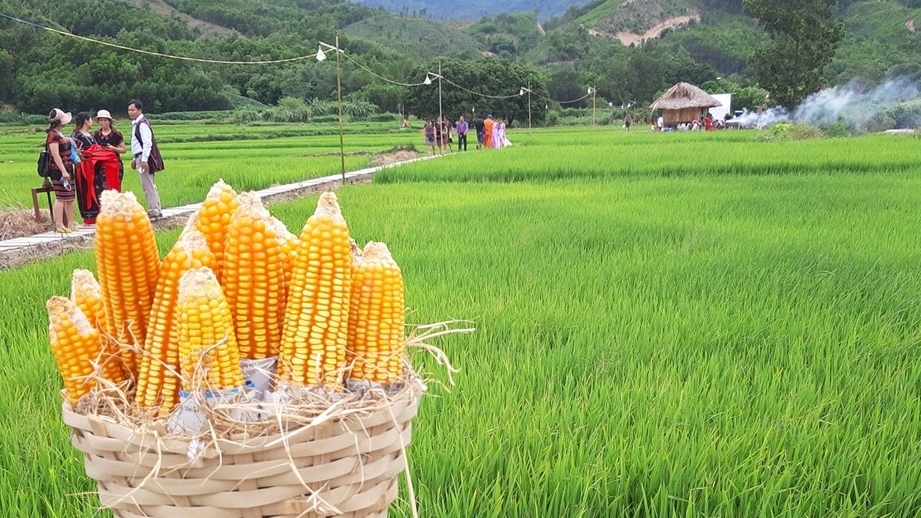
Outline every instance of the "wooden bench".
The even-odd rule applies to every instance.
[[[41,217],[39,205],[38,196],[41,193],[46,193],[50,220],[54,221],[52,206],[51,193],[53,192],[53,188],[49,182],[40,187],[31,189],[32,200],[35,220],[37,222],[41,222]]]

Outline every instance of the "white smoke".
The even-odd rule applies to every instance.
[[[770,126],[779,122],[789,120],[789,115],[786,110],[780,107],[775,107],[760,112],[754,111],[743,110],[743,113],[734,119],[738,121],[741,128],[752,128],[761,129]]]
[[[841,120],[850,128],[860,131],[866,128],[869,121],[875,117],[901,104],[908,103],[921,102],[921,90],[918,78],[901,77],[886,81],[878,86],[868,89],[855,81],[843,86],[833,87],[812,94],[799,106],[790,113],[782,108],[773,108],[760,112],[745,112],[737,118],[741,127],[754,128],[763,128],[782,121],[800,122],[824,128]]]

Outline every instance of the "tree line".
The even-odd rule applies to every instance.
[[[570,20],[598,2],[572,8],[545,37],[536,37],[536,14],[524,13],[484,18],[467,31],[497,56],[489,59],[443,58],[444,76],[474,92],[508,94],[528,82],[547,99],[568,100],[584,97],[587,85],[597,89],[597,95],[615,105],[645,105],[675,82],[685,81],[735,94],[734,105],[752,108],[763,104],[767,89],[774,101],[791,106],[823,84],[822,70],[830,62],[843,33],[833,11],[835,0],[807,0],[792,7],[783,0],[695,0],[698,5],[719,10],[706,12],[701,24],[635,48],[588,35]],[[393,50],[375,41],[342,33],[348,24],[383,15],[381,11],[342,0],[279,0],[275,2],[226,2],[219,0],[172,0],[171,4],[182,12],[232,30],[234,34],[202,36],[175,16],[164,16],[119,0],[6,0],[2,11],[54,28],[152,52],[224,60],[274,60],[315,54],[317,41],[334,41],[337,34],[348,55],[374,72],[370,73],[345,60],[342,67],[342,90],[345,100],[391,112],[432,112],[433,89],[409,89],[382,81],[373,74],[415,84],[436,64]],[[229,109],[245,104],[277,105],[281,99],[335,99],[336,67],[309,59],[291,63],[264,65],[224,65],[181,61],[105,47],[0,19],[0,101],[27,113],[44,113],[52,106],[79,108],[117,108],[133,97],[143,98],[153,112]],[[477,105],[477,95],[443,84],[442,92],[451,103]],[[521,97],[504,104],[511,118],[526,118]],[[550,107],[550,102],[532,104],[532,120]],[[566,106],[586,106],[584,100]],[[738,11],[752,18],[739,18]]]

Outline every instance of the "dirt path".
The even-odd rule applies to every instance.
[[[0,270],[19,267],[33,261],[55,257],[71,251],[92,249],[94,242],[93,235],[83,236],[70,235],[60,239],[0,253]],[[43,213],[42,222],[35,222],[32,209],[15,208],[0,211],[0,240],[12,239],[18,237],[26,237],[49,231],[51,227],[51,223],[47,216],[47,211]],[[297,189],[279,194],[262,197],[265,204],[289,202],[331,188],[339,187],[339,182],[334,182]],[[372,167],[393,165],[420,157],[419,153],[411,150],[399,149],[380,153],[370,162]],[[155,230],[185,225],[189,214],[184,214],[163,219],[153,223]],[[354,177],[348,181],[350,185],[369,183],[372,175],[359,177]]]

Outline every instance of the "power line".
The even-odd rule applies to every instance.
[[[425,84],[424,82],[416,83],[404,83],[397,81],[389,79],[374,72],[374,71],[351,58],[348,53],[342,52],[342,55],[351,62],[363,70],[367,72],[373,76],[382,80],[389,83],[400,86],[409,87],[414,87],[421,86]]]
[[[218,60],[180,56],[151,51],[143,50],[117,44],[83,36],[45,26],[0,13],[0,17],[9,19],[37,29],[47,31],[75,39],[132,52],[164,58],[193,62],[216,64],[243,65],[258,65],[286,63],[314,58],[315,54],[282,59],[249,61],[240,61]]]
[[[496,96],[474,91],[466,88],[446,78],[443,78],[444,81],[462,90],[475,95],[486,98],[504,100],[520,96],[518,93],[506,96]]]
[[[296,57],[268,60],[243,61],[233,60],[221,60],[189,57],[144,50],[78,35],[25,20],[0,12],[0,18],[5,18],[27,26],[83,41],[131,52],[163,58],[192,62],[214,64],[241,65],[256,65],[279,64],[306,60],[315,58],[317,54],[310,54]],[[417,87],[425,85],[425,81],[418,83],[406,83],[390,79],[379,74],[355,60],[348,53],[340,52],[343,56],[356,66],[375,77],[390,84],[406,87]],[[483,98],[499,100],[505,100],[520,96],[520,93],[508,95],[493,95],[475,91],[460,85],[442,76],[443,80],[461,90]],[[591,93],[585,95],[574,100],[560,101],[532,92],[534,96],[540,99],[561,104],[572,104],[586,99]]]

